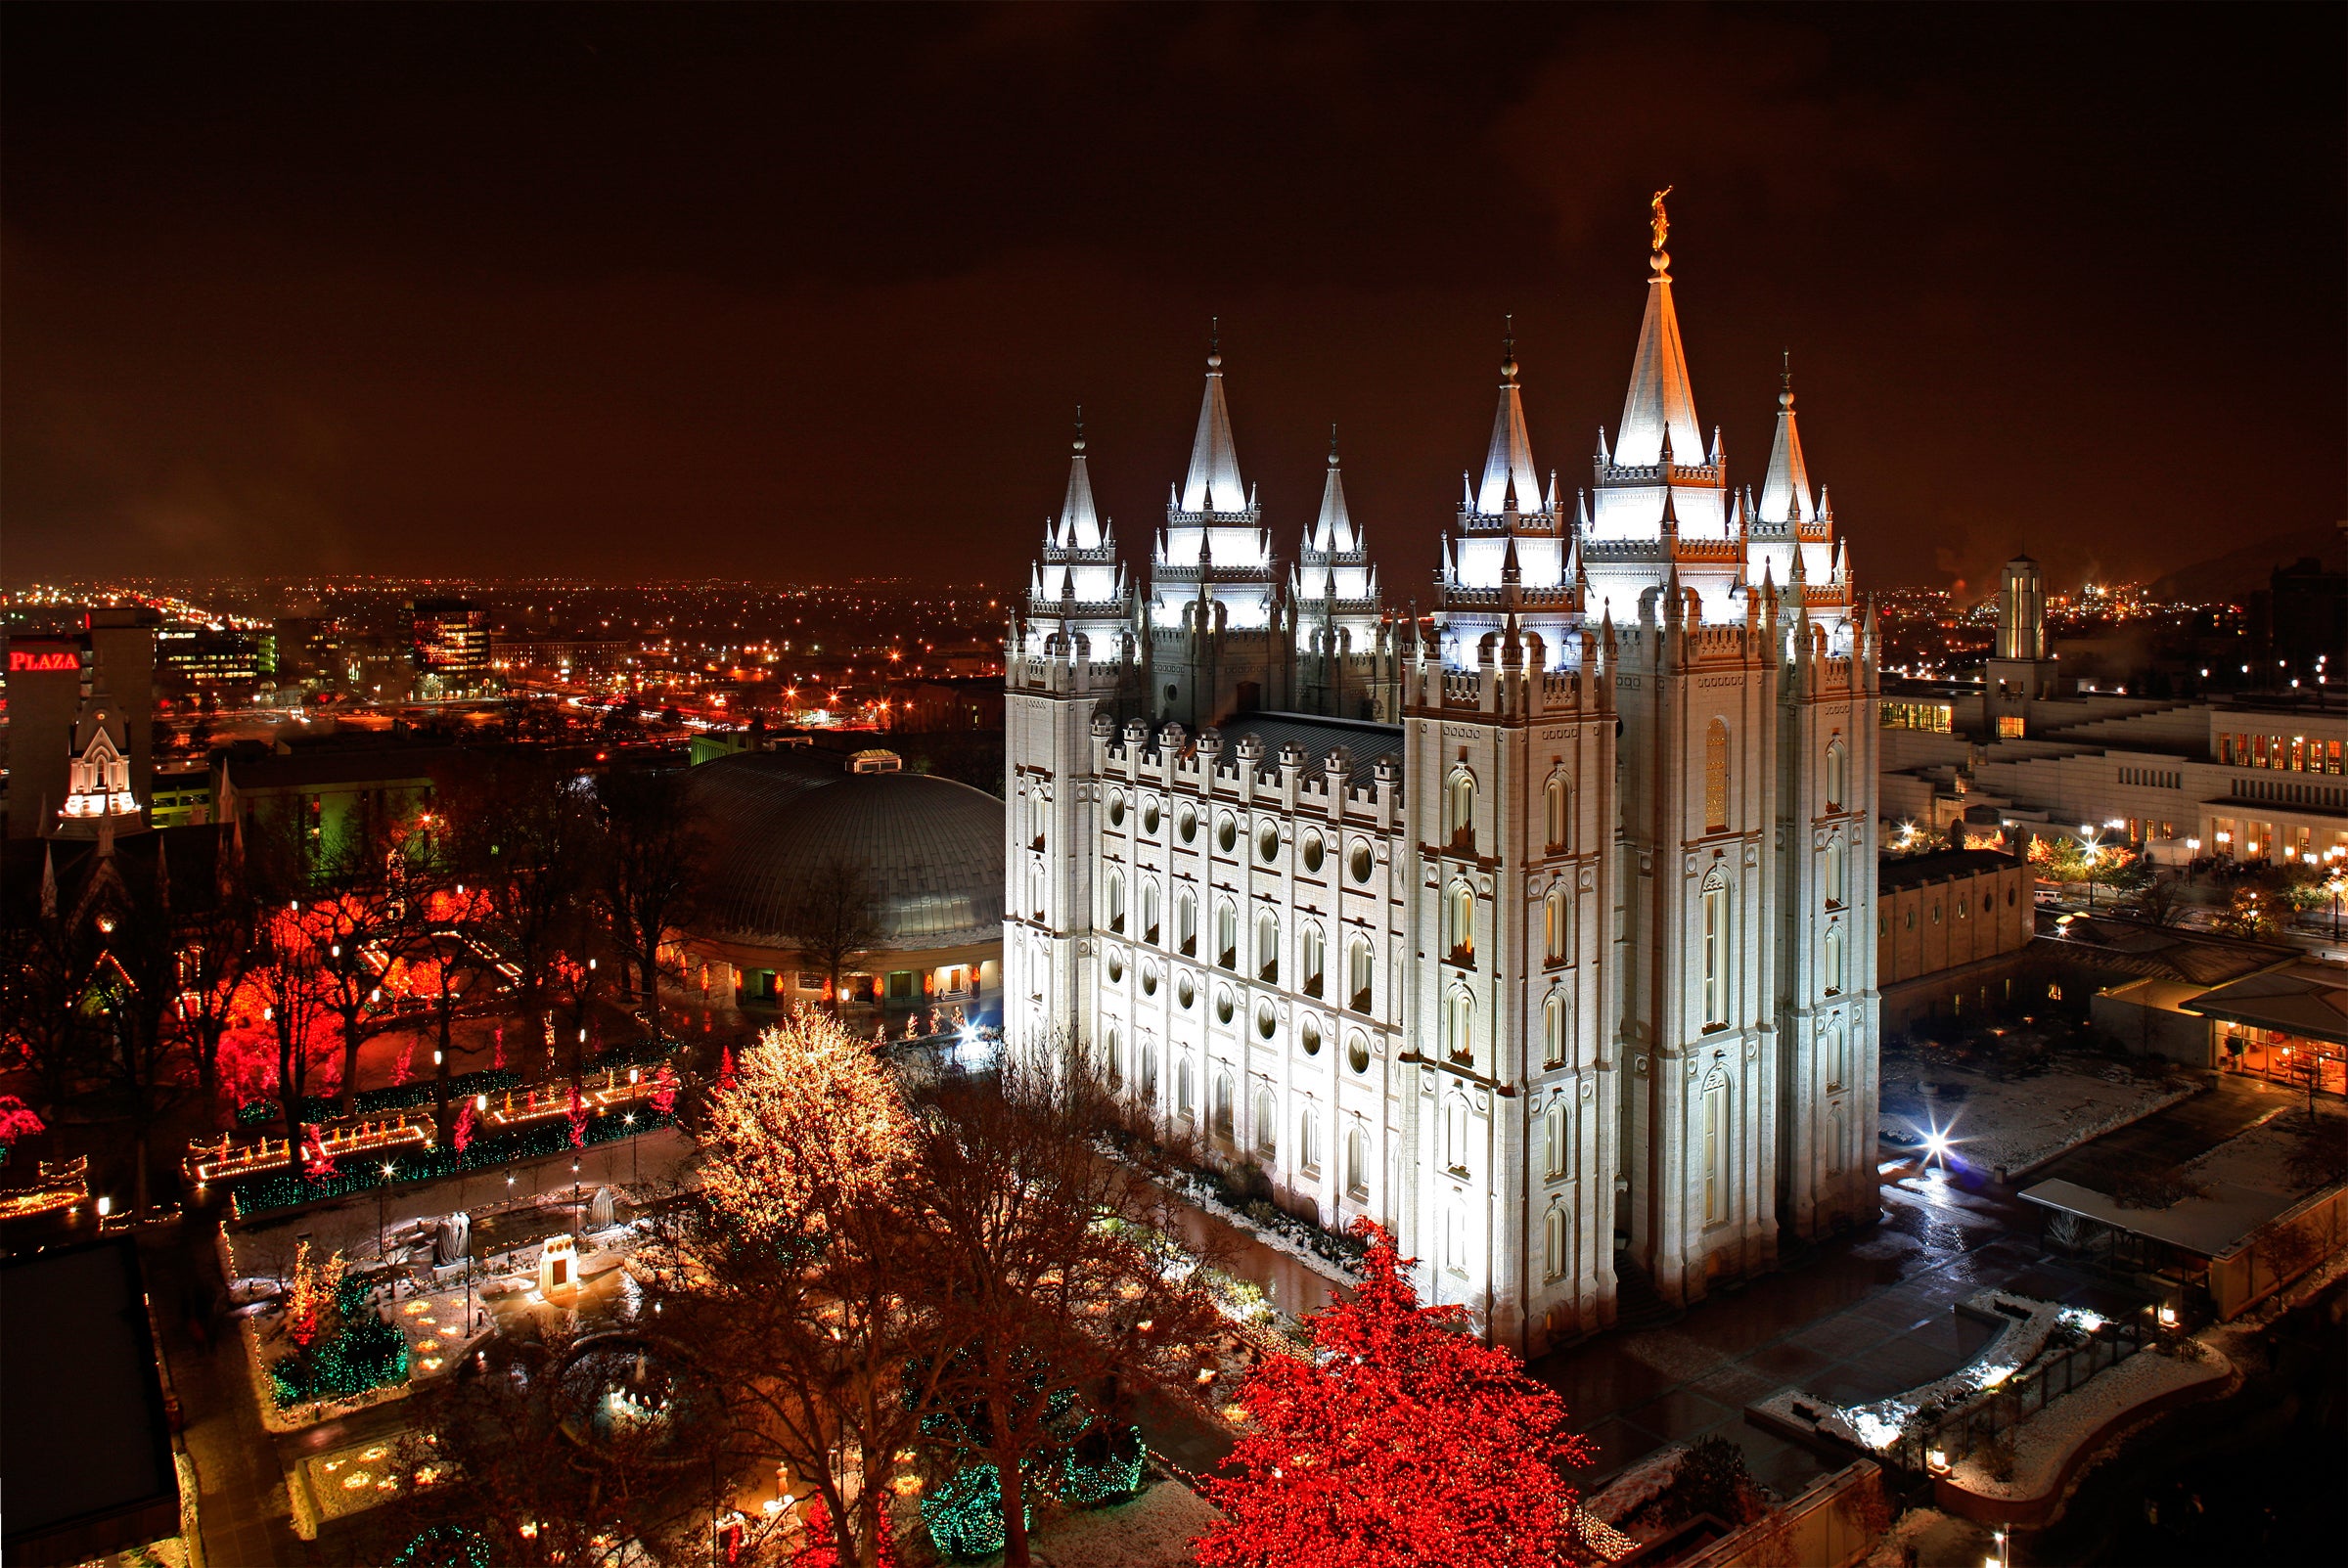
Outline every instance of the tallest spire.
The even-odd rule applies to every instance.
[[[1239,514],[1248,509],[1237,460],[1222,379],[1218,317],[1211,335],[1204,394],[1188,473],[1182,492],[1180,510],[1186,513]]]
[[[1669,225],[1662,203],[1669,188],[1652,198],[1650,271],[1648,298],[1630,384],[1612,457],[1616,464],[1643,468],[1659,462],[1667,429],[1672,447],[1684,462],[1699,461],[1705,447],[1693,405],[1668,268],[1671,259],[1663,245]]]

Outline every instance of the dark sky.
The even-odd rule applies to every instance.
[[[2022,539],[2058,576],[2154,573],[2243,541],[2346,515],[2342,7],[1418,8],[162,7],[13,5],[4,15],[0,503],[7,581],[112,572],[350,571],[1017,579],[1059,499],[1071,406],[1085,404],[1097,484],[1135,560],[1187,456],[1209,314],[1220,314],[1239,444],[1285,557],[1316,503],[1328,425],[1341,426],[1351,501],[1396,600],[1416,591],[1488,425],[1503,313],[1514,312],[1537,461],[1583,484],[1598,426],[1617,421],[1642,301],[1648,192],[1673,182],[1671,250],[1700,418],[1725,426],[1734,479],[1759,484],[1782,347],[1791,349],[1812,474],[1829,482],[1865,583],[1972,581]]]

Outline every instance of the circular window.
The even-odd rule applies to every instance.
[[[1218,987],[1215,1009],[1218,1021],[1228,1023],[1232,1020],[1235,1010],[1235,1003],[1234,994],[1229,986]]]
[[[1109,799],[1107,814],[1109,824],[1113,827],[1120,827],[1125,819],[1126,809],[1125,797],[1122,792],[1112,792]]]
[[[1259,1000],[1255,1011],[1255,1024],[1260,1037],[1267,1040],[1271,1039],[1277,1030],[1278,1022],[1276,1009],[1270,1000]]]
[[[1320,1021],[1308,1013],[1299,1022],[1299,1045],[1307,1056],[1317,1056],[1322,1045],[1322,1034]]]
[[[1176,824],[1179,836],[1186,843],[1194,841],[1197,830],[1197,814],[1194,808],[1186,804],[1178,811]]]
[[[1319,833],[1309,831],[1304,837],[1301,853],[1304,869],[1309,873],[1317,873],[1321,868],[1324,858],[1323,843]]]
[[[1154,965],[1146,963],[1141,974],[1142,989],[1145,995],[1153,995],[1158,985],[1158,975]]]
[[[1368,1037],[1360,1031],[1353,1031],[1347,1039],[1347,1062],[1356,1074],[1367,1074],[1371,1060],[1371,1051]]]
[[[1217,839],[1220,849],[1227,853],[1235,847],[1237,838],[1237,825],[1235,819],[1228,813],[1220,818],[1217,834]]]
[[[1142,825],[1145,832],[1154,834],[1158,829],[1161,819],[1160,809],[1157,801],[1153,798],[1146,802],[1143,809]]]
[[[1178,979],[1176,993],[1179,1005],[1184,1008],[1189,1008],[1194,1005],[1196,998],[1195,984],[1191,976],[1186,973]]]
[[[1349,869],[1353,879],[1358,883],[1368,883],[1373,874],[1375,863],[1371,846],[1365,841],[1357,841],[1351,851],[1349,858]]]
[[[1124,969],[1124,960],[1120,951],[1112,948],[1107,953],[1106,959],[1106,967],[1107,976],[1112,982],[1121,980]]]
[[[1256,845],[1259,859],[1267,863],[1276,860],[1279,849],[1279,835],[1277,824],[1267,821],[1258,828],[1256,838]]]

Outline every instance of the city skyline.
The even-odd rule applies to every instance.
[[[1838,487],[1869,580],[1981,589],[1983,572],[2025,544],[2055,579],[2152,577],[2200,558],[2213,528],[2243,541],[2326,525],[2339,509],[2340,179],[2336,81],[2276,91],[2271,72],[2320,58],[2333,15],[2280,12],[2254,31],[2219,13],[2036,16],[2024,40],[1996,13],[1773,13],[1217,12],[739,14],[653,29],[634,13],[179,17],[126,31],[60,11],[14,23],[7,131],[19,154],[6,225],[15,391],[4,417],[10,583],[99,572],[134,557],[157,571],[835,580],[906,571],[1015,586],[1081,402],[1104,512],[1136,528],[1182,463],[1193,373],[1218,315],[1237,424],[1278,536],[1309,519],[1332,422],[1346,455],[1350,501],[1398,584],[1424,572],[1512,313],[1535,443],[1571,492],[1608,406],[1648,191],[1670,184],[1694,373],[1734,462],[1765,453],[1782,351],[1789,351],[1817,463]],[[860,83],[893,67],[919,99],[876,117]],[[2249,465],[2220,455],[2246,439],[2306,458]],[[1669,90],[1641,87],[1639,61],[1671,59]],[[880,560],[859,544],[880,527],[910,548]]]

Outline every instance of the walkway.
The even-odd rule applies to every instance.
[[[1665,1326],[1599,1336],[1585,1345],[1533,1362],[1532,1370],[1563,1395],[1573,1426],[1591,1439],[1596,1463],[1576,1481],[1587,1494],[1658,1448],[1717,1433],[1738,1443],[1756,1479],[1786,1497],[1834,1465],[1822,1456],[1746,1424],[1744,1406],[1790,1384],[1843,1403],[1878,1398],[1941,1375],[1969,1360],[1987,1331],[1952,1311],[1957,1301],[1992,1285],[2114,1313],[2140,1306],[2139,1300],[2092,1278],[2045,1264],[2029,1237],[2036,1229],[2011,1196],[1987,1187],[1965,1187],[1939,1176],[1905,1175],[1887,1166],[1882,1226],[1828,1243],[1789,1270],[1709,1298]]]

